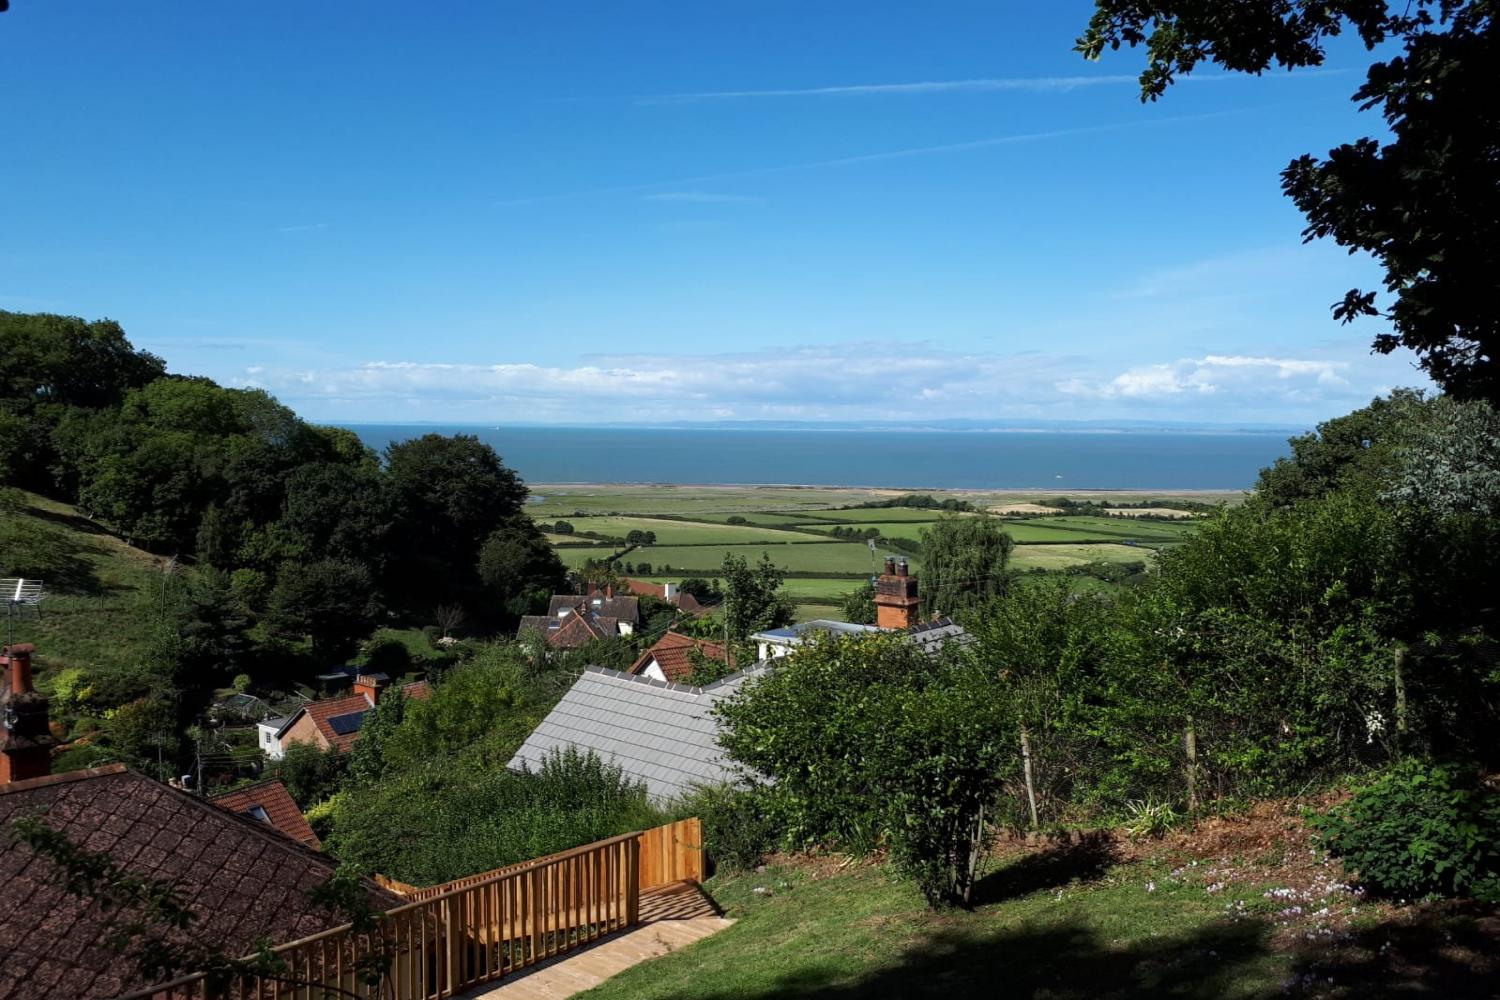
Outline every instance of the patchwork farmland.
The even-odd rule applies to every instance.
[[[589,560],[614,558],[630,576],[671,583],[688,576],[716,576],[726,554],[740,555],[753,563],[764,553],[789,574],[786,589],[804,618],[833,614],[844,596],[864,582],[886,556],[906,558],[919,572],[921,535],[943,516],[978,516],[971,513],[946,514],[941,509],[851,506],[890,497],[875,491],[797,488],[539,485],[530,511],[567,566],[577,567]],[[1171,509],[1172,520],[1139,517],[1137,507],[1078,515],[1058,508],[1056,498],[1017,498],[941,493],[985,510],[1007,500],[1016,513],[1005,516],[1006,529],[1016,543],[1012,564],[1019,571],[1089,573],[1096,567],[1151,566],[1158,552],[1180,541],[1193,527],[1191,515]],[[1165,500],[1224,501],[1229,497],[1131,496],[1087,497],[1096,504]]]

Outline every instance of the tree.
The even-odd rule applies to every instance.
[[[552,546],[529,518],[519,515],[507,520],[486,539],[478,554],[478,574],[488,593],[511,616],[526,614],[538,601],[545,602],[548,595],[558,592],[565,585],[567,572]]]
[[[1377,397],[1368,406],[1319,424],[1314,431],[1289,439],[1292,455],[1278,459],[1269,467],[1261,470],[1255,490],[1256,501],[1281,508],[1306,499],[1321,499],[1338,490],[1361,485],[1368,489],[1379,489],[1396,461],[1395,454],[1410,431],[1432,404],[1420,390],[1398,389],[1387,397]]]
[[[436,601],[472,600],[478,587],[477,560],[484,541],[513,518],[522,515],[528,491],[516,473],[505,466],[492,448],[472,435],[430,435],[391,444],[386,450],[387,474],[396,516],[389,592],[408,609],[429,609]]]
[[[291,563],[282,565],[263,620],[271,633],[285,638],[311,637],[313,654],[324,657],[336,657],[347,653],[356,641],[371,631],[377,609],[370,572],[361,564],[338,560],[323,560],[306,564]]]
[[[378,467],[366,464],[344,465],[321,462],[299,466],[287,477],[280,519],[290,541],[308,559],[346,559],[368,564],[377,575],[382,569],[396,512]]]
[[[946,515],[921,533],[923,605],[933,614],[951,615],[979,606],[1007,591],[1011,580],[1008,562],[1014,543],[1004,528],[1001,519],[985,515]]]
[[[1282,188],[1308,219],[1304,239],[1330,238],[1351,252],[1367,251],[1383,266],[1385,291],[1394,300],[1381,309],[1374,293],[1353,288],[1332,308],[1334,318],[1346,323],[1361,317],[1384,317],[1394,332],[1375,335],[1373,349],[1388,354],[1400,345],[1412,349],[1435,381],[1456,396],[1500,400],[1500,326],[1493,276],[1500,268],[1500,110],[1490,97],[1498,58],[1491,0],[1417,0],[1403,5],[1371,0],[1252,0],[1228,4],[1215,0],[1096,0],[1096,9],[1077,47],[1088,58],[1098,58],[1105,48],[1146,45],[1149,64],[1141,75],[1142,100],[1157,100],[1177,76],[1208,60],[1232,71],[1259,74],[1274,65],[1290,69],[1323,64],[1327,40],[1352,27],[1369,50],[1392,40],[1401,43],[1402,54],[1370,64],[1364,84],[1352,95],[1364,111],[1378,106],[1394,138],[1386,145],[1367,137],[1335,146],[1324,159],[1301,155],[1282,172]]]
[[[569,535],[573,534],[575,530],[575,526],[571,523],[565,520],[559,520],[554,524],[552,529],[554,533],[561,535]]]
[[[866,583],[846,595],[842,603],[841,612],[845,621],[858,624],[875,624],[877,620],[877,611],[874,601],[875,589],[872,584]]]
[[[856,637],[817,636],[778,663],[778,668],[753,679],[715,710],[723,722],[719,741],[733,758],[770,782],[765,790],[769,808],[795,846],[830,843],[848,851],[865,852],[887,842],[897,867],[914,878],[931,906],[966,905],[982,838],[981,813],[1001,787],[1005,761],[1013,756],[997,714],[992,679],[945,655],[932,659],[898,635],[875,634]]]
[[[722,616],[727,636],[732,643],[742,643],[753,633],[790,624],[794,620],[795,609],[790,599],[779,592],[786,572],[775,565],[767,554],[763,552],[759,562],[751,566],[743,556],[726,553],[721,569],[723,581],[723,605]]]
[[[189,588],[179,624],[183,661],[199,684],[213,685],[233,677],[238,672],[249,647],[248,636],[249,622],[243,606],[234,592],[229,575],[210,569],[199,574]]]

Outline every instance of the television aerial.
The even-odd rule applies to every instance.
[[[4,601],[7,612],[7,630],[6,643],[7,647],[14,645],[14,627],[16,618],[23,608],[30,607],[35,609],[36,615],[40,621],[40,604],[45,594],[42,580],[18,578],[0,579],[0,601]]]

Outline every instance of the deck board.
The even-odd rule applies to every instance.
[[[641,893],[640,905],[641,924],[628,930],[614,933],[580,949],[560,955],[494,983],[463,994],[466,999],[489,998],[493,1000],[562,1000],[591,988],[634,965],[678,950],[730,926],[734,922],[724,918],[696,885],[684,882]]]

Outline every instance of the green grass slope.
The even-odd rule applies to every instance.
[[[11,490],[10,500],[0,507],[0,577],[26,576],[43,579],[47,593],[38,614],[26,608],[15,617],[15,642],[35,642],[43,686],[48,674],[68,666],[100,671],[128,667],[147,654],[152,629],[159,616],[164,586],[180,586],[180,581],[167,576],[167,560],[132,547],[109,534],[69,506],[28,493]]]

